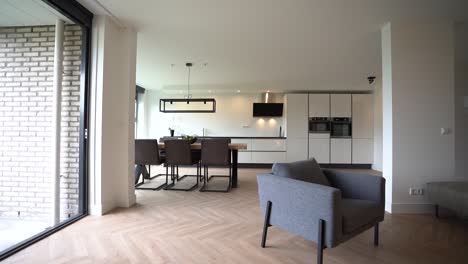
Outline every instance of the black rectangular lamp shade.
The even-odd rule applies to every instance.
[[[216,113],[216,100],[213,98],[189,98],[181,99],[169,98],[167,99],[160,99],[159,108],[160,112],[167,113]]]

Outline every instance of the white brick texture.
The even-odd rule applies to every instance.
[[[52,186],[51,166],[52,100],[52,91],[55,26],[33,26],[31,27],[16,27],[0,28],[0,217],[18,217],[19,211],[21,218],[43,220],[50,219]],[[78,176],[79,152],[80,92],[81,28],[75,25],[66,25],[65,30],[63,72],[61,139],[61,220],[65,219],[78,213],[79,180]]]

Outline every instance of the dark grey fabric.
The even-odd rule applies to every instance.
[[[342,226],[340,209],[341,193],[338,189],[323,185],[316,184],[288,178],[280,177],[270,174],[262,174],[257,175],[260,203],[264,215],[266,211],[266,205],[268,201],[272,201],[270,224],[310,240],[317,242],[317,235],[319,218],[326,221],[325,230],[325,245],[328,247],[333,247],[339,244],[342,231]]]
[[[135,164],[144,165],[158,165],[162,164],[159,154],[158,141],[155,139],[138,139],[136,140],[135,141]]]
[[[330,186],[329,181],[323,173],[315,159],[309,159],[311,160],[300,161],[289,163],[275,163],[272,168],[272,173],[277,176],[289,178],[307,182],[314,183],[322,185]]]
[[[381,208],[380,220],[384,220],[385,196],[385,178],[379,176],[353,173],[336,170],[328,170],[323,170],[331,185],[332,186],[341,190],[343,198],[367,200],[372,201],[379,204]]]
[[[435,204],[455,211],[457,215],[463,218],[468,218],[468,182],[431,182],[426,184],[426,191],[428,200]]]
[[[166,158],[166,164],[170,166],[173,165],[192,165],[198,162],[192,158],[192,153],[191,149],[190,142],[186,140],[167,140],[163,143],[165,144]]]
[[[207,166],[228,166],[230,163],[229,147],[230,139],[205,139],[201,141],[201,161],[202,165]]]
[[[378,176],[348,173],[340,171],[324,170],[326,176],[330,179],[331,186],[327,186],[296,179],[295,173],[304,173],[304,163],[291,163],[289,167],[281,165],[274,170],[278,174],[263,174],[257,175],[260,203],[263,214],[265,214],[267,202],[271,200],[272,204],[270,224],[313,241],[317,242],[317,232],[319,219],[325,220],[325,245],[330,248],[334,247],[368,229],[384,219],[385,189],[385,179]],[[298,168],[293,167],[297,164]]]
[[[380,218],[381,214],[381,208],[379,204],[375,202],[366,200],[352,199],[341,199],[341,210],[343,226],[343,234],[349,234],[370,223],[377,223]]]

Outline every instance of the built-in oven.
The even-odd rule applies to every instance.
[[[309,133],[329,133],[330,131],[330,119],[327,117],[312,117],[310,118],[309,119]]]
[[[345,118],[339,117],[341,118],[332,118],[331,123],[331,137],[338,138],[351,138],[352,134],[352,123],[351,118]]]

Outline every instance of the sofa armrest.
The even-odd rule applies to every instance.
[[[384,209],[385,205],[385,178],[378,176],[366,174],[359,174],[336,170],[323,170],[328,179],[332,185],[332,186],[341,190],[343,198],[359,199],[373,201],[380,204]]]
[[[265,214],[268,200],[272,202],[270,220],[270,224],[310,240],[317,242],[318,234],[318,227],[319,219],[325,220],[325,246],[332,248],[338,244],[342,235],[342,229],[340,208],[341,194],[340,190],[328,186],[320,185],[288,178],[278,177],[270,174],[257,175],[260,203],[263,214]]]

